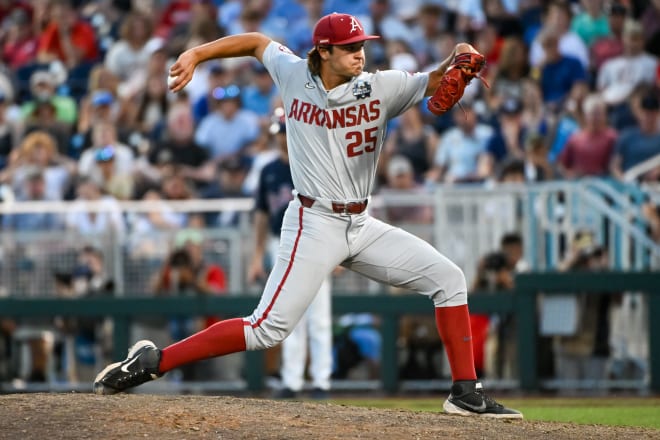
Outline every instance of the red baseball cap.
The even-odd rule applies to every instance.
[[[366,35],[362,25],[357,18],[348,14],[336,13],[332,13],[321,18],[316,24],[313,31],[313,45],[343,45],[380,38],[379,36],[370,35]]]

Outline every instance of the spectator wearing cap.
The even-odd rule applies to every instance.
[[[620,56],[611,59],[604,63],[598,74],[597,81],[597,88],[602,94],[605,100],[610,107],[611,116],[614,120],[615,127],[619,129],[624,128],[617,122],[628,109],[628,101],[635,88],[643,84],[654,84],[656,80],[656,70],[658,66],[658,59],[644,51],[644,30],[639,22],[629,20],[625,23],[623,33],[624,53]]]
[[[51,5],[50,14],[50,21],[40,36],[37,56],[38,62],[49,63],[55,60],[59,60],[71,69],[85,63],[97,61],[99,54],[95,33],[92,26],[79,17],[78,11],[74,8],[70,0],[54,0]]]
[[[6,19],[5,24],[7,26],[6,37],[2,46],[2,61],[14,70],[33,62],[37,52],[38,40],[34,34],[30,14],[27,9],[21,8],[16,8],[12,12]]]
[[[470,182],[481,181],[489,176],[484,173],[483,162],[486,157],[488,144],[493,135],[494,131],[489,125],[479,122],[474,101],[461,99],[461,106],[455,106],[452,113],[455,126],[445,132],[437,146],[434,159],[433,168],[429,173],[429,178],[436,181],[449,183],[460,182]]]
[[[614,155],[611,165],[612,176],[624,181],[624,173],[639,164],[660,154],[660,101],[658,89],[650,89],[642,94],[638,100],[638,109],[635,114],[639,126],[629,128],[622,131],[616,143]],[[656,169],[646,177],[659,181],[660,170]]]
[[[588,176],[606,176],[609,172],[609,166],[617,137],[617,131],[609,126],[607,120],[607,107],[599,94],[591,94],[583,102],[584,119],[580,130],[570,136],[559,157],[558,164],[562,175],[566,178],[570,179]]]
[[[240,89],[237,85],[233,84],[227,87],[216,87],[212,92],[212,112],[202,119],[195,132],[195,141],[201,146],[208,150],[210,158],[218,163],[232,156],[239,156],[245,153],[246,148],[259,136],[260,130],[258,117],[254,112],[241,108],[241,94]]]
[[[242,90],[242,102],[243,108],[256,114],[264,121],[268,120],[273,110],[273,102],[278,93],[271,77],[267,69],[260,63],[252,64],[252,79],[248,85]]]
[[[73,125],[77,119],[77,106],[75,100],[71,97],[58,94],[57,91],[59,84],[55,74],[45,70],[37,70],[30,76],[30,85],[31,99],[22,105],[21,110],[24,120],[33,114],[36,106],[40,103],[48,101],[54,106],[55,110],[56,119],[66,124]]]
[[[127,146],[121,143],[117,138],[117,129],[112,123],[106,122],[100,122],[94,125],[92,133],[93,142],[92,147],[84,151],[78,162],[78,175],[83,176],[90,177],[104,189],[106,180],[110,177],[108,172],[112,171],[112,175],[125,176],[132,176],[135,170],[135,161],[133,151]],[[108,166],[110,161],[112,166]]]
[[[581,2],[584,9],[573,17],[571,23],[571,30],[580,36],[580,37],[589,48],[598,39],[610,35],[609,23],[605,7],[603,0],[586,0]]]
[[[575,32],[571,31],[570,26],[572,18],[572,11],[569,2],[562,0],[552,0],[549,4],[542,21],[542,27],[531,43],[529,54],[530,65],[534,68],[539,69],[543,64],[546,58],[543,43],[543,36],[549,32],[554,33],[557,37],[558,50],[560,54],[577,59],[585,70],[588,68],[590,62],[588,48],[581,38]]]
[[[232,72],[220,63],[214,63],[207,68],[206,85],[204,94],[197,97],[191,96],[193,115],[195,123],[198,124],[206,116],[210,113],[212,104],[215,100],[212,93],[217,87],[227,87],[233,83],[233,77]]]
[[[379,191],[379,195],[387,198],[388,195],[404,194],[422,194],[427,192],[426,187],[416,179],[413,165],[407,157],[400,155],[394,155],[387,160],[386,169],[386,181]],[[433,214],[431,206],[427,205],[421,205],[417,206],[387,206],[382,214],[385,220],[394,224],[403,223],[422,223],[427,224],[432,222]]]
[[[72,140],[72,147],[69,154],[73,157],[79,157],[85,151],[94,145],[93,135],[94,127],[100,124],[109,124],[115,127],[117,141],[127,144],[130,132],[127,126],[120,122],[120,118],[121,110],[120,105],[111,91],[104,89],[97,89],[82,103],[78,122],[77,131]]]
[[[623,34],[624,24],[626,20],[627,12],[627,8],[623,5],[619,3],[614,3],[609,7],[608,22],[610,33],[595,40],[590,47],[592,62],[591,68],[595,74],[599,71],[603,64],[610,59],[622,55],[624,50],[623,41]]]

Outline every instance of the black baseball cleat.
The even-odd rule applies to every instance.
[[[476,381],[457,381],[452,385],[450,395],[444,403],[443,408],[446,413],[454,415],[469,416],[475,416],[505,419],[522,419],[523,415],[519,411],[507,408],[497,402],[485,394],[481,383]]]
[[[132,346],[129,350],[127,358],[123,361],[111,364],[101,371],[96,377],[94,381],[93,388],[94,393],[102,395],[109,395],[121,392],[127,389],[158,378],[162,376],[158,369],[161,356],[161,352],[152,341],[142,340]]]

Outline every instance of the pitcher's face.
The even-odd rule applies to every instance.
[[[360,42],[352,44],[337,46],[333,46],[333,51],[328,50],[324,52],[327,54],[327,60],[332,71],[337,75],[351,77],[357,76],[362,73],[365,65],[365,61],[364,42]]]

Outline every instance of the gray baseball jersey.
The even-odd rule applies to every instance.
[[[305,59],[301,59],[279,43],[271,42],[263,54],[263,62],[278,87],[285,107],[288,145],[292,176],[295,188],[299,193],[318,199],[338,201],[354,201],[367,199],[372,190],[377,162],[386,132],[387,120],[400,114],[423,99],[428,80],[428,73],[409,74],[399,71],[389,70],[372,73],[364,72],[353,80],[329,91],[325,90],[319,78],[311,75]]]

